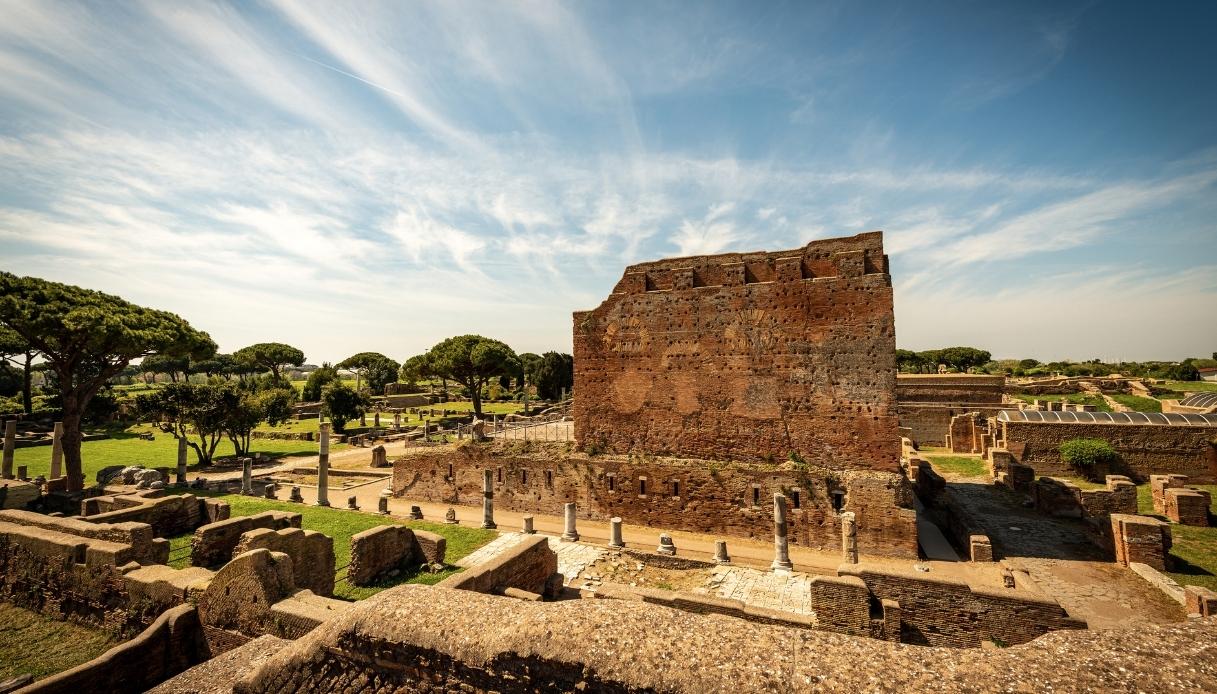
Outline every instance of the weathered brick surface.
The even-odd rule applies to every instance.
[[[740,463],[709,463],[703,460],[602,455],[592,456],[567,450],[564,444],[522,444],[518,442],[463,446],[457,449],[431,449],[396,460],[392,488],[396,496],[440,503],[474,505],[481,504],[483,470],[494,470],[495,507],[505,510],[556,515],[567,501],[577,502],[579,517],[604,521],[617,515],[629,524],[762,539],[773,538],[772,494],[781,491],[790,501],[788,516],[790,543],[834,552],[841,549],[840,512],[853,511],[857,518],[858,549],[865,554],[917,557],[917,540],[911,488],[901,473],[860,471],[824,471],[787,462],[781,466]]]
[[[166,538],[190,532],[207,520],[206,501],[191,494],[158,497],[127,495],[89,498],[82,502],[82,513],[87,521],[94,523],[140,522],[151,525],[155,536]]]
[[[1139,482],[1157,474],[1179,474],[1188,476],[1193,483],[1211,484],[1217,481],[1217,447],[1212,442],[1217,430],[1212,427],[1160,425],[1093,424],[1020,422],[1000,422],[1001,437],[1007,448],[1016,454],[1022,463],[1033,466],[1040,475],[1075,475],[1079,472],[1070,468],[1061,460],[1059,449],[1061,443],[1074,438],[1098,438],[1108,441],[1116,450],[1129,475]]]
[[[332,538],[320,532],[289,527],[277,530],[259,528],[243,533],[232,553],[234,557],[255,549],[265,549],[286,554],[292,559],[295,583],[298,587],[311,590],[318,595],[327,597],[332,596],[335,582],[335,555]]]
[[[1116,562],[1126,566],[1132,563],[1142,563],[1160,571],[1166,571],[1166,561],[1171,545],[1170,527],[1165,523],[1151,517],[1123,514],[1110,515]]]
[[[729,254],[664,260],[630,266],[610,296],[596,309],[574,314],[575,398],[572,409],[580,448],[624,453],[669,454],[707,459],[784,461],[792,454],[824,469],[898,471],[899,448],[895,408],[895,341],[891,283],[880,232],[813,242],[801,249],[770,253]]]
[[[498,593],[507,588],[514,588],[535,593],[542,593],[549,578],[557,572],[557,556],[549,546],[547,536],[535,535],[526,538],[489,561],[452,576],[437,584],[442,587],[485,593]]]
[[[1208,518],[1211,501],[1210,495],[1207,491],[1189,488],[1170,488],[1165,490],[1165,514],[1170,521],[1180,524],[1205,527],[1209,525]]]
[[[222,565],[233,558],[233,552],[244,533],[259,528],[268,528],[274,530],[290,527],[299,528],[301,524],[301,514],[276,511],[267,511],[255,515],[232,518],[201,526],[195,531],[191,546],[191,562],[193,566],[213,568]]]
[[[1006,377],[998,375],[948,374],[944,375],[932,374],[898,374],[896,382],[896,396],[899,403],[941,403],[1002,404]]]
[[[412,530],[401,525],[382,525],[363,531],[352,536],[351,541],[351,558],[348,567],[348,580],[352,585],[361,586],[368,585],[383,574],[391,570],[403,568],[410,563],[417,563],[418,555],[417,544]]]
[[[153,527],[146,523],[126,522],[106,524],[89,522],[78,518],[58,518],[39,513],[21,510],[0,511],[0,521],[47,529],[87,538],[91,538],[131,545],[133,552],[133,559],[142,563],[158,563],[163,564],[168,562],[168,544],[163,542],[154,542]]]

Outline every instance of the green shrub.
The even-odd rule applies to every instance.
[[[1090,471],[1102,466],[1110,466],[1118,460],[1118,454],[1108,441],[1102,439],[1084,438],[1078,438],[1063,442],[1058,449],[1063,461],[1073,467],[1083,471]]]

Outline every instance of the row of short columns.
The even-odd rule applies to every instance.
[[[24,468],[18,468],[17,472],[22,474],[15,474],[14,469],[16,441],[16,430],[17,420],[13,419],[5,422],[2,450],[2,457],[0,457],[0,479],[24,478],[28,475],[21,472]],[[63,450],[62,446],[63,428],[62,422],[55,422],[52,437],[52,449],[49,479],[55,479],[62,476],[62,470]]]

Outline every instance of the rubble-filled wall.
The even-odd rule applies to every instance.
[[[238,694],[311,691],[361,691],[375,685],[379,691],[663,691],[667,692],[818,691],[980,692],[999,691],[1155,691],[1167,683],[1175,691],[1213,691],[1217,682],[1209,651],[1217,632],[1217,619],[1199,619],[1165,626],[1149,625],[1130,630],[1053,632],[1027,644],[995,649],[912,648],[874,639],[756,623],[717,615],[693,614],[642,602],[619,600],[582,600],[536,603],[428,586],[402,585],[365,600],[244,672],[232,690]]]
[[[865,554],[917,557],[916,521],[911,489],[901,473],[860,470],[827,471],[787,461],[781,465],[724,463],[643,456],[590,455],[566,450],[566,445],[506,442],[493,445],[467,445],[456,450],[428,449],[396,460],[392,485],[394,495],[438,503],[480,505],[484,470],[493,470],[495,508],[520,512],[558,514],[566,502],[577,502],[579,517],[604,521],[616,515],[629,524],[761,539],[773,537],[773,492],[783,492],[789,500],[789,541],[796,545],[833,551],[841,549],[841,513],[851,511],[856,515],[858,549]]]
[[[999,375],[945,374],[898,374],[896,381],[896,395],[898,403],[947,403],[1002,404],[1006,377]]]
[[[832,470],[865,469],[898,472],[899,447],[895,409],[895,344],[892,290],[880,232],[816,241],[796,250],[669,259],[629,266],[611,294],[597,309],[574,313],[575,398],[573,405],[576,438],[582,449],[620,453],[673,454],[691,458],[784,461],[791,458]]]
[[[1141,483],[1154,474],[1180,474],[1188,476],[1193,483],[1210,484],[1217,482],[1217,427],[1086,423],[1024,422],[999,422],[1003,446],[1015,455],[1022,464],[1033,466],[1039,475],[1077,476],[1077,471],[1069,468],[1060,458],[1059,445],[1065,441],[1077,438],[1096,438],[1108,441],[1119,454],[1128,474]]]

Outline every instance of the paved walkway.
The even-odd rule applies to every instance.
[[[703,587],[694,591],[723,598],[739,600],[747,604],[763,608],[793,612],[801,614],[812,614],[810,588],[812,576],[807,574],[765,571],[745,567],[729,566],[719,566],[712,569],[711,577]]]

